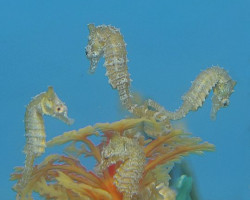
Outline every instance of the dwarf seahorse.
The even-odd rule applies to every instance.
[[[161,106],[157,103],[152,100],[147,100],[147,105],[152,107],[157,110],[159,116],[165,115],[168,119],[173,120],[177,120],[182,118],[186,116],[189,111],[196,111],[200,107],[201,107],[208,95],[213,88],[212,106],[210,118],[214,119],[216,118],[216,114],[219,109],[223,107],[227,107],[229,104],[229,99],[234,90],[236,83],[229,75],[224,69],[217,66],[213,67],[209,68],[204,71],[200,73],[193,83],[189,91],[182,97],[183,103],[181,107],[175,112],[170,112],[166,110]],[[157,113],[156,116],[157,118]]]
[[[108,145],[103,148],[102,153],[102,160],[99,167],[98,165],[99,170],[104,170],[111,165],[121,163],[116,170],[114,177],[114,183],[117,188],[123,195],[123,199],[126,200],[132,199],[132,196],[138,193],[139,186],[139,182],[142,177],[144,167],[146,160],[143,148],[138,142],[137,140],[119,135],[114,135],[109,141]]]
[[[95,27],[93,24],[88,24],[89,32],[90,32],[89,37],[88,44],[86,48],[86,55],[88,59],[89,59],[91,63],[89,72],[94,73],[98,63],[101,57],[104,56],[105,60],[104,66],[106,67],[106,75],[109,79],[109,82],[113,88],[118,90],[121,102],[127,109],[131,104],[130,91],[129,89],[131,81],[130,76],[128,72],[127,61],[128,63],[127,56],[126,45],[123,39],[123,37],[118,29],[112,26],[107,26],[103,25]]]
[[[52,87],[49,87],[47,92],[44,92],[34,97],[31,101],[26,108],[25,117],[25,130],[26,144],[24,149],[24,153],[26,154],[25,166],[24,167],[23,174],[21,180],[17,184],[15,189],[18,191],[19,195],[22,193],[22,189],[25,187],[29,180],[32,173],[34,159],[44,153],[46,144],[45,140],[46,136],[45,131],[43,118],[43,114],[52,116],[61,120],[69,125],[73,123],[72,119],[68,118],[67,113],[67,108],[65,104],[60,100],[54,91]]]

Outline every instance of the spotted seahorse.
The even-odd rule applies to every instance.
[[[132,199],[132,196],[138,193],[139,186],[139,182],[142,177],[146,160],[145,155],[143,148],[136,139],[122,136],[118,135],[114,135],[109,141],[109,143],[103,148],[102,153],[102,160],[99,166],[98,165],[98,170],[104,170],[114,164],[119,164],[118,167],[113,178],[114,178],[114,183],[117,188],[123,195],[123,200],[128,200]]]
[[[22,177],[15,187],[19,194],[20,195],[28,182],[31,176],[33,168],[33,163],[35,158],[40,156],[45,151],[46,143],[45,141],[46,137],[44,124],[43,117],[44,113],[46,115],[52,116],[61,120],[69,125],[73,123],[72,119],[68,118],[67,113],[67,108],[65,104],[60,100],[54,91],[52,87],[49,87],[47,92],[44,92],[34,97],[31,101],[26,108],[25,117],[25,130],[26,144],[24,150],[26,157],[25,164],[23,172]]]
[[[170,112],[166,110],[156,102],[152,100],[147,100],[147,105],[157,110],[159,115],[165,115],[168,119],[173,120],[177,120],[182,118],[186,116],[189,111],[195,111],[202,106],[210,91],[213,90],[212,104],[211,115],[212,120],[216,118],[216,114],[219,109],[223,107],[227,107],[229,104],[229,99],[234,90],[236,83],[229,75],[224,69],[217,66],[213,67],[209,68],[204,71],[200,73],[193,83],[189,91],[182,97],[183,103],[181,107],[175,112]],[[157,113],[156,116],[157,118]]]

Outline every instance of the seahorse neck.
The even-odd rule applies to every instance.
[[[46,94],[45,92],[42,93],[34,97],[30,103],[28,105],[26,111],[27,113],[27,110],[32,110],[34,109],[38,112],[42,113],[41,106],[42,99],[43,99]]]
[[[30,132],[37,130],[44,130],[44,124],[42,116],[42,108],[41,103],[43,96],[44,98],[45,93],[41,93],[41,94],[33,98],[33,99],[29,104],[26,109],[25,116],[25,130],[27,135],[27,131]]]

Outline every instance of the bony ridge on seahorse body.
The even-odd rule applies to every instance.
[[[32,173],[34,159],[44,153],[46,145],[45,141],[46,137],[43,118],[42,115],[48,115],[59,119],[69,125],[73,123],[73,119],[70,119],[67,115],[67,108],[65,104],[60,100],[54,91],[52,87],[49,87],[47,92],[44,92],[34,97],[31,101],[26,108],[25,117],[25,130],[26,144],[24,149],[24,153],[26,154],[25,166],[23,172],[21,180],[17,183],[16,188],[19,194],[22,193],[22,189],[25,187],[29,180]]]

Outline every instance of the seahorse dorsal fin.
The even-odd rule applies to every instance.
[[[93,24],[88,24],[88,28],[90,33],[94,31],[95,29],[95,25]]]

